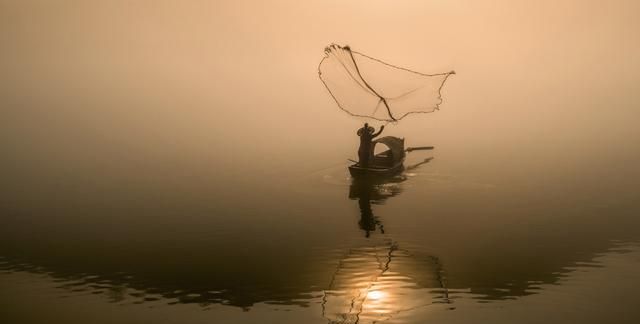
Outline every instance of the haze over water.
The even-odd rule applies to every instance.
[[[639,211],[640,113],[640,42],[637,37],[639,4],[633,1],[522,1],[304,1],[231,1],[170,3],[3,1],[0,5],[0,193],[0,323],[322,323],[527,322],[636,323],[640,318],[636,298],[640,285]],[[360,121],[339,110],[317,77],[317,65],[329,43],[348,44],[355,50],[424,73],[458,72],[445,84],[440,112],[410,117],[386,127],[383,134],[406,138],[407,146],[434,145],[436,150],[409,153],[404,174],[379,182],[356,182],[349,178],[347,159],[356,159]]]

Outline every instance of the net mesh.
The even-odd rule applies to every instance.
[[[426,74],[393,65],[352,50],[347,46],[333,44],[325,48],[325,56],[320,63],[318,69],[319,77],[339,107],[346,112],[353,116],[370,118],[381,121],[396,122],[411,114],[418,113],[428,113],[437,110],[442,101],[441,90],[446,80],[454,71],[437,74]]]

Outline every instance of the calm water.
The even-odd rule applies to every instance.
[[[412,153],[410,164],[417,164],[428,155],[436,158],[387,181],[359,182],[349,179],[345,164],[286,178],[272,174],[261,186],[242,185],[245,177],[221,184],[210,177],[212,183],[186,175],[181,185],[159,176],[158,192],[129,192],[126,186],[104,189],[81,201],[61,195],[51,201],[11,207],[3,217],[1,277],[3,314],[13,322],[46,322],[54,313],[66,321],[142,322],[161,319],[170,322],[313,322],[360,323],[379,322],[417,323],[433,318],[472,323],[480,316],[495,321],[577,320],[598,322],[604,317],[631,323],[638,319],[636,294],[640,284],[640,248],[632,242],[638,241],[638,193],[616,192],[614,187],[636,179],[575,179],[571,182],[551,178],[531,182],[530,175],[503,175],[500,181],[450,168],[454,162],[434,153]],[[181,187],[193,181],[200,183],[199,189]],[[68,188],[50,188],[52,196]],[[224,185],[223,198],[215,189]]]
[[[275,1],[260,5],[250,2],[139,5],[90,2],[57,5],[29,2],[0,5],[0,69],[0,150],[0,322],[5,323],[450,323],[638,323],[640,281],[640,130],[637,126],[640,103],[640,43],[629,31],[639,29],[636,2],[544,2],[535,7],[510,1],[477,3],[409,1],[398,6],[375,1],[343,3]],[[410,152],[403,174],[385,180],[355,181],[348,176],[347,159],[356,157],[358,120],[345,115],[333,103],[315,74],[324,46],[332,42],[348,43],[362,52],[425,72],[457,71],[443,90],[445,101],[438,112],[388,125],[384,134],[405,137],[408,146],[435,145],[436,150]]]

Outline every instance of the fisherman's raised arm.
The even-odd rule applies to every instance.
[[[377,133],[373,134],[372,137],[373,138],[374,138],[381,134],[384,128],[384,125],[382,125]]]

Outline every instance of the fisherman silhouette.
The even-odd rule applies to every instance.
[[[373,155],[373,150],[372,139],[376,137],[381,134],[384,128],[384,125],[380,127],[379,131],[376,134],[374,128],[365,123],[363,128],[360,128],[357,132],[357,134],[360,138],[360,144],[358,152],[359,160],[358,165],[365,168],[369,166],[369,163]]]

